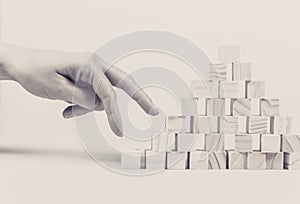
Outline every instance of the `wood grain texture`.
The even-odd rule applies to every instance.
[[[266,169],[280,170],[283,169],[284,161],[284,156],[283,152],[278,152],[280,153],[266,153]]]
[[[205,137],[205,150],[209,152],[215,151],[217,152],[221,151],[225,151],[224,135],[222,134],[206,134]]]
[[[282,138],[282,151],[285,152],[292,152],[290,153],[295,152],[300,153],[300,135],[283,135]]]
[[[233,63],[233,80],[236,81],[246,81],[251,80],[251,63]]]
[[[280,112],[280,100],[278,99],[261,99],[260,105],[261,115],[264,116],[279,116]]]
[[[253,170],[262,170],[266,169],[266,155],[265,153],[257,152],[253,152],[248,154],[248,169]]]
[[[189,169],[194,170],[207,170],[208,168],[208,161],[209,153],[205,151],[191,151],[189,155],[190,155],[189,162]]]
[[[248,161],[248,155],[247,153],[231,151],[228,151],[228,168],[234,170],[245,169],[249,168],[247,167]]]
[[[252,139],[253,139],[251,135],[249,134],[236,134],[235,139],[235,151],[242,152],[252,152],[253,150],[253,144]]]
[[[263,81],[247,81],[246,86],[246,92],[247,98],[261,98],[265,97],[265,82]]]
[[[285,117],[279,116],[281,117],[275,116],[273,117],[271,117],[270,124],[270,132],[273,134],[290,134],[291,132],[292,122],[292,118],[290,117]]]
[[[223,152],[212,152],[209,154],[208,165],[209,169],[226,169],[226,153],[225,151]]]
[[[218,64],[211,64],[209,67],[209,80],[212,81],[224,81],[226,80],[231,81],[232,79],[232,63],[222,63]]]
[[[210,98],[208,99],[207,100],[207,115],[210,116],[221,116],[225,114],[225,101],[224,99],[214,98]]]
[[[294,170],[300,170],[300,153],[296,153],[295,152],[291,153],[284,153],[284,167],[285,169]]]
[[[231,111],[232,109],[232,115],[235,116],[250,116],[251,114],[251,100],[249,99],[232,99],[232,106]]]
[[[246,94],[246,85],[245,81],[221,81],[220,84],[220,92],[219,97],[222,98],[245,98]]]
[[[265,116],[249,116],[251,117],[247,117],[247,133],[253,134],[258,133],[262,134],[264,133],[268,133],[270,131],[269,118]]]
[[[166,169],[181,170],[182,170],[186,169],[187,165],[187,153],[177,152],[167,152],[166,157],[167,162],[166,163]]]
[[[238,117],[234,116],[221,116],[220,119],[220,132],[223,133],[237,133],[238,131]]]
[[[261,150],[262,152],[271,153],[275,153],[280,152],[281,148],[281,135],[273,134],[262,134],[261,137]]]
[[[191,121],[192,125],[192,127],[191,127],[193,131],[191,132],[196,133],[209,133],[211,131],[212,123],[212,116],[194,116]]]

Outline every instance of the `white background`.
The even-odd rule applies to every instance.
[[[281,98],[281,113],[294,117],[294,131],[300,133],[300,118],[299,75],[300,31],[299,27],[300,11],[300,3],[296,0],[281,1],[277,0],[263,1],[259,0],[245,1],[236,0],[220,1],[191,1],[153,0],[149,1],[133,0],[122,1],[70,0],[2,0],[1,10],[1,31],[2,41],[35,48],[77,51],[93,50],[106,41],[121,34],[143,29],[160,29],[174,32],[183,35],[198,44],[214,62],[218,45],[241,45],[242,59],[253,63],[253,78],[266,80],[268,97]],[[14,82],[2,82],[1,99],[0,174],[0,203],[99,203],[103,202],[118,203],[194,203],[198,202],[219,203],[252,203],[257,202],[280,203],[284,202],[299,203],[299,188],[300,172],[275,171],[202,171],[198,172],[184,171],[169,171],[157,175],[139,178],[122,176],[107,171],[90,159],[81,146],[72,120],[66,121],[60,115],[66,104],[62,102],[43,100],[29,94]],[[106,121],[101,121],[106,125]]]

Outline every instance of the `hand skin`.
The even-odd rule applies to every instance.
[[[116,103],[117,96],[114,87],[122,89],[134,100],[136,101],[145,112],[151,115],[156,115],[159,113],[158,109],[153,103],[149,96],[139,87],[132,77],[125,72],[114,66],[107,69],[103,60],[96,55],[90,52],[69,52],[32,49],[6,44],[0,44],[0,80],[14,80],[24,87],[27,91],[42,98],[65,101],[72,104],[67,107],[63,112],[64,119],[82,115],[95,110],[100,111],[105,110],[109,124],[113,132],[119,136],[123,136],[122,129],[122,123],[118,107]]]

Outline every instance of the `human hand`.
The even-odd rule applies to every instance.
[[[74,104],[67,107],[63,112],[63,116],[66,118],[82,115],[94,110],[100,111],[105,110],[109,124],[113,132],[118,136],[122,136],[122,123],[118,107],[116,101],[117,96],[113,86],[124,90],[130,97],[136,101],[145,112],[151,115],[156,115],[159,113],[158,109],[153,103],[149,96],[142,90],[130,75],[114,66],[106,70],[105,63],[98,56],[89,52],[75,53],[77,52],[51,51],[25,48],[11,45],[1,45],[0,52],[1,61],[3,65],[0,73],[2,79],[11,79],[16,81],[22,85],[26,90],[35,95],[44,98],[56,100],[61,100]]]

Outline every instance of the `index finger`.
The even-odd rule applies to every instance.
[[[159,114],[159,110],[154,104],[151,99],[145,92],[136,82],[131,75],[118,68],[115,66],[111,66],[105,73],[113,85],[119,88],[124,90],[132,99],[134,99],[145,112],[151,115],[155,115]]]

